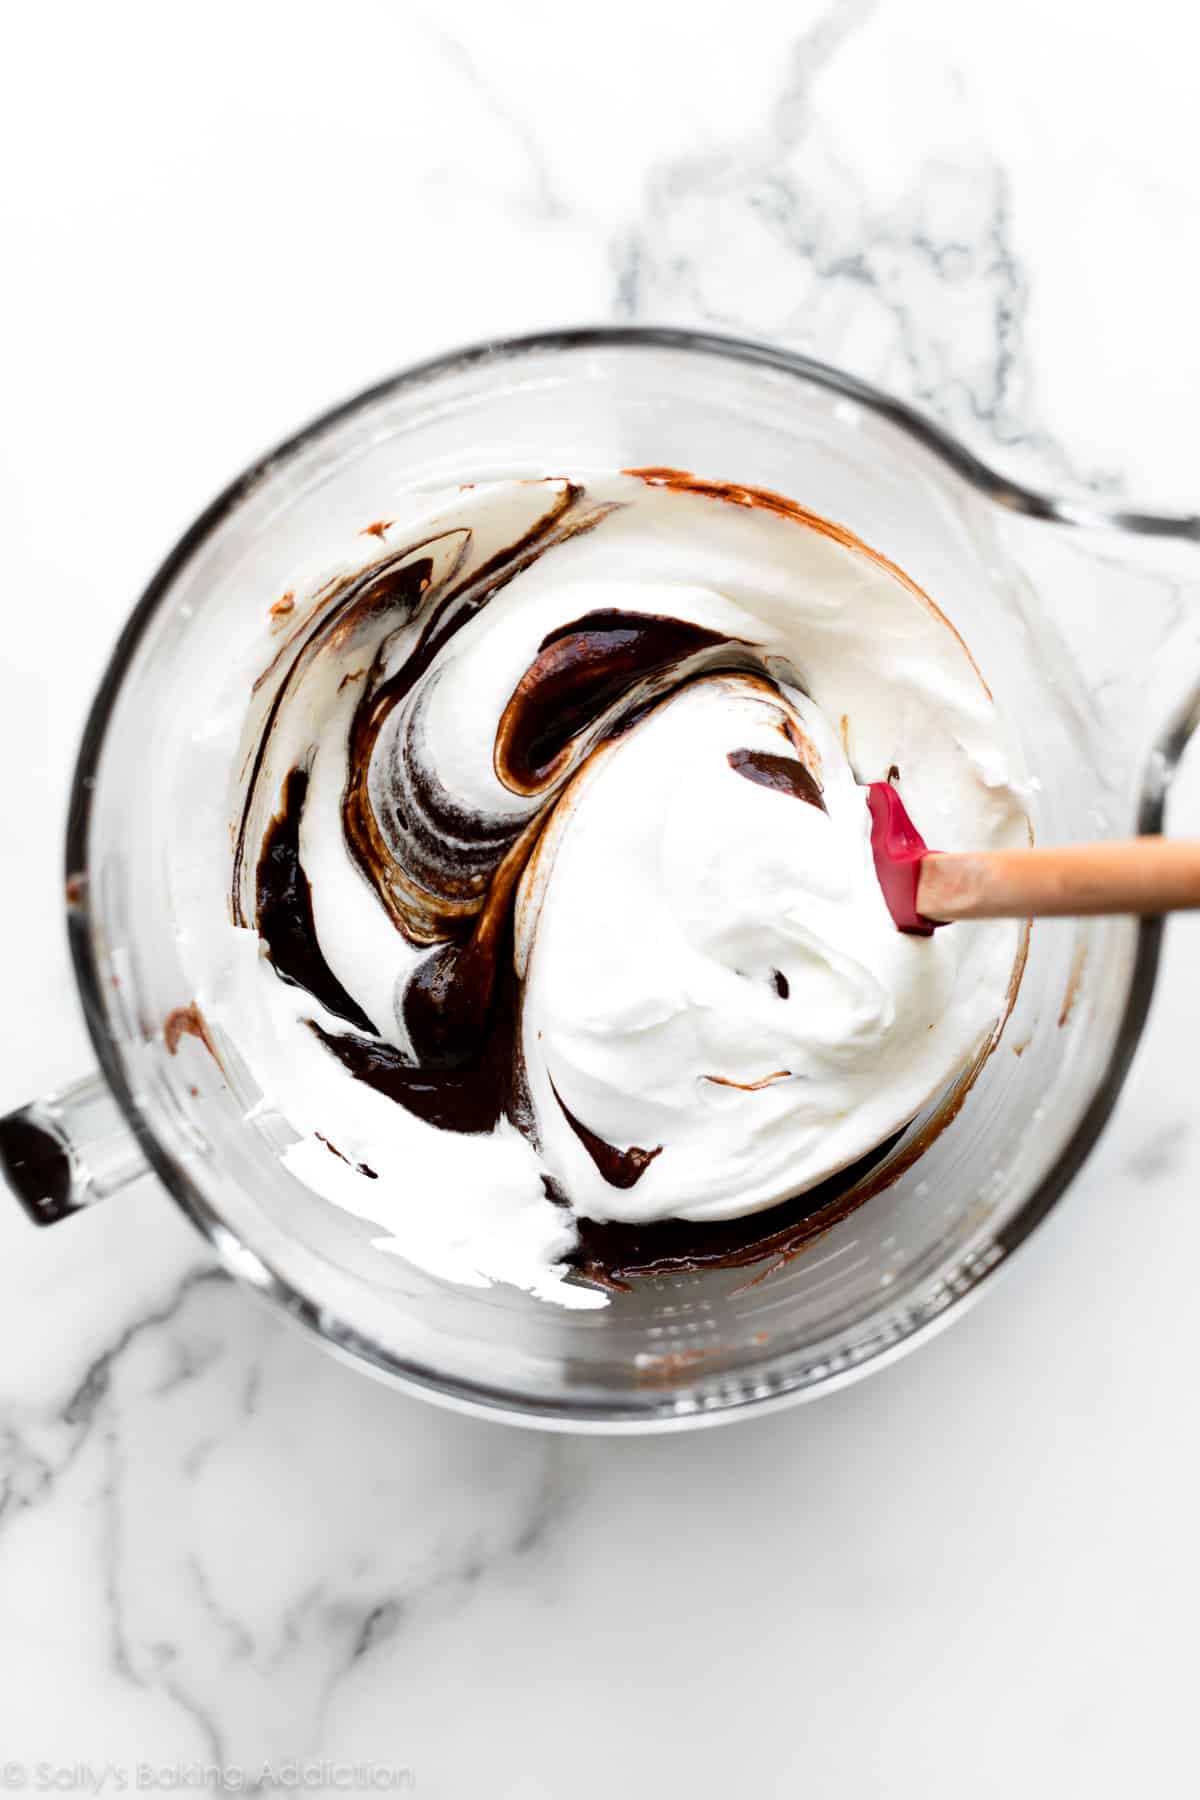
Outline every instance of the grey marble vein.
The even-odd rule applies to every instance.
[[[228,1279],[223,1270],[207,1263],[188,1271],[176,1285],[163,1303],[133,1319],[120,1333],[115,1341],[90,1362],[76,1388],[61,1411],[61,1418],[69,1424],[88,1426],[110,1391],[114,1369],[122,1357],[148,1333],[173,1322],[196,1292],[208,1286],[224,1284]],[[196,1360],[190,1365],[178,1359],[172,1375],[159,1390],[165,1392],[201,1374],[211,1361],[212,1357]]]
[[[405,1592],[382,1595],[365,1609],[343,1668],[332,1680],[326,1698],[332,1697],[341,1678],[382,1643],[386,1643],[426,1606],[436,1600],[460,1605],[479,1581],[540,1549],[563,1521],[569,1505],[566,1453],[560,1438],[548,1438],[542,1446],[542,1464],[534,1492],[516,1520],[510,1540],[495,1547],[469,1543],[461,1558]]]
[[[120,1500],[125,1471],[117,1430],[109,1423],[103,1435],[105,1467],[98,1498],[102,1521],[100,1552],[112,1666],[123,1680],[138,1688],[158,1687],[170,1697],[199,1731],[203,1752],[218,1765],[225,1760],[225,1747],[220,1730],[208,1710],[198,1704],[172,1672],[178,1652],[171,1642],[160,1639],[136,1657],[127,1633],[122,1581],[123,1520]]]
[[[1016,250],[1018,229],[1008,174],[972,132],[968,104],[958,99],[966,141],[954,160],[916,148],[904,164],[906,180],[899,200],[880,206],[854,140],[820,105],[820,81],[872,10],[850,0],[834,7],[795,45],[778,97],[762,126],[714,151],[681,155],[649,172],[641,217],[611,246],[614,315],[623,319],[701,320],[729,330],[765,334],[851,368],[917,404],[981,450],[1000,450],[1009,469],[1035,470],[1044,482],[1108,495],[1124,485],[1115,468],[1081,465],[1048,428],[1040,410],[1027,328],[1032,280]],[[742,266],[752,272],[750,280],[730,278]]]
[[[207,1264],[187,1272],[162,1302],[129,1322],[116,1338],[91,1360],[64,1402],[47,1413],[17,1422],[10,1408],[10,1419],[0,1431],[0,1528],[13,1513],[38,1505],[51,1494],[60,1478],[75,1462],[91,1436],[110,1393],[115,1366],[142,1337],[174,1321],[192,1293],[207,1284],[226,1280],[222,1272]],[[168,1385],[177,1385],[202,1372],[201,1367],[189,1368],[177,1367]]]
[[[192,1272],[156,1310],[132,1325],[92,1363],[66,1403],[79,1439],[87,1429],[109,1666],[120,1683],[171,1703],[178,1710],[181,1741],[215,1762],[316,1752],[327,1716],[356,1670],[468,1608],[491,1583],[529,1580],[521,1571],[554,1540],[568,1518],[573,1490],[561,1440],[482,1429],[404,1401],[326,1361],[319,1349],[210,1271]],[[35,1492],[45,1477],[31,1466],[25,1480]]]

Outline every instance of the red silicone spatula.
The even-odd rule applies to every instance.
[[[894,787],[889,782],[872,782],[868,789],[874,860],[883,896],[900,931],[927,936],[940,924],[966,919],[1098,914],[1153,914],[1200,907],[1200,843],[1148,837],[1123,841],[973,853],[941,853],[928,849]]]

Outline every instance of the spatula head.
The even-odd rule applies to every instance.
[[[931,936],[936,926],[917,911],[917,891],[922,860],[930,851],[913,823],[895,787],[889,782],[876,781],[868,785],[867,796],[871,819],[871,842],[877,876],[886,904],[899,931],[914,935]]]

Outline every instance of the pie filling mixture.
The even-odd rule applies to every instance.
[[[1005,1015],[1022,937],[1015,923],[960,924],[924,939],[896,931],[875,878],[864,783],[891,778],[929,842],[942,849],[1019,846],[1028,835],[1011,753],[982,676],[956,631],[902,571],[842,529],[773,494],[654,469],[472,485],[444,497],[418,528],[379,519],[357,540],[358,558],[313,593],[276,601],[234,771],[228,941],[201,1001],[295,1134],[284,1161],[303,1184],[380,1228],[379,1246],[457,1283],[506,1282],[569,1307],[596,1306],[640,1275],[785,1255],[888,1180],[899,1135],[985,1055]]]

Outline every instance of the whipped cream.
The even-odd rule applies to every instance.
[[[233,773],[233,928],[201,1000],[296,1135],[285,1162],[304,1184],[383,1229],[381,1245],[455,1282],[505,1281],[573,1306],[605,1303],[574,1271],[606,1272],[596,1246],[621,1228],[666,1232],[685,1263],[689,1232],[785,1207],[860,1166],[942,1093],[998,1029],[1017,958],[1020,928],[1007,922],[956,925],[925,940],[896,932],[875,878],[864,783],[893,778],[927,839],[943,849],[1015,846],[1028,838],[1013,754],[980,673],[950,623],[902,572],[842,530],[773,495],[648,471],[482,484],[448,496],[417,524],[373,529],[358,556],[295,603],[255,685]]]

